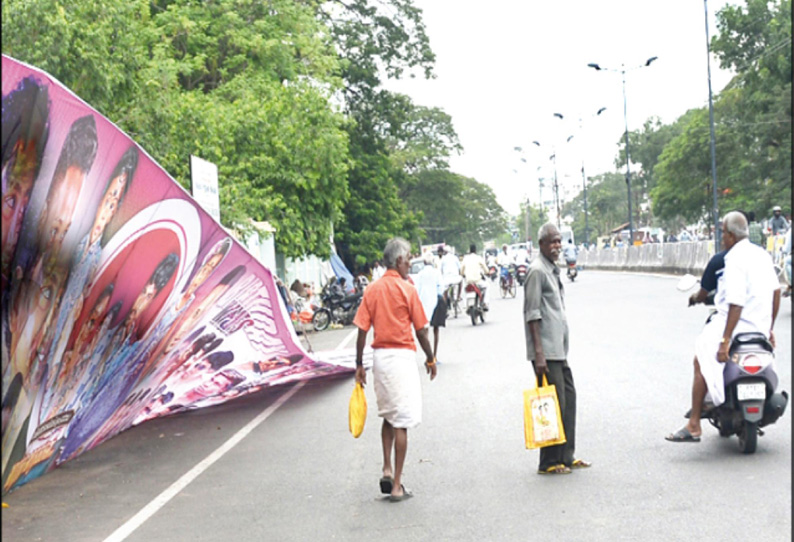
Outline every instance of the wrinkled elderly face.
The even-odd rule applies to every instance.
[[[561,240],[561,236],[558,230],[552,229],[545,237],[540,240],[540,251],[546,258],[553,262],[557,260],[561,251],[562,242]]]

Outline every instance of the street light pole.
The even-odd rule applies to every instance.
[[[634,241],[634,233],[632,213],[631,181],[630,162],[629,133],[628,129],[627,116],[626,79],[625,74],[628,71],[623,63],[620,70],[605,68],[596,63],[591,63],[587,66],[599,71],[604,70],[609,71],[620,72],[622,76],[623,99],[624,111],[625,134],[626,154],[626,177],[628,200],[628,211],[630,238],[629,239],[629,246],[632,246]],[[631,69],[637,69],[648,66],[659,57],[654,56],[648,59],[645,64]]]
[[[627,120],[627,105],[626,92],[625,65],[622,65],[622,76],[623,98],[624,111],[625,133],[626,157],[626,179],[628,198],[628,207],[629,229],[630,234],[629,239],[629,246],[632,246],[634,242],[632,205],[631,186],[630,160],[629,135]]]
[[[711,75],[710,68],[710,49],[708,25],[708,15],[707,0],[704,0],[706,41],[707,43],[707,63],[709,106],[710,140],[711,167],[713,190],[713,207],[712,211],[713,217],[715,237],[715,244],[714,253],[719,252],[721,245],[721,231],[719,227],[718,204],[718,196],[716,162],[715,137],[714,119],[712,95]]]

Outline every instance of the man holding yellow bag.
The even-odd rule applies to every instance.
[[[431,379],[435,378],[437,369],[428,337],[427,319],[414,286],[406,280],[410,266],[410,245],[405,239],[393,238],[385,245],[383,261],[387,269],[383,277],[367,286],[353,323],[359,328],[356,346],[356,383],[366,384],[366,374],[363,364],[363,353],[369,328],[374,327],[373,354],[373,376],[379,416],[384,418],[382,427],[383,467],[380,489],[393,502],[399,502],[413,496],[401,483],[403,467],[407,450],[407,430],[421,424],[422,408],[421,385],[415,359],[416,349],[411,326],[416,330],[416,336],[426,356],[425,368]],[[392,468],[392,451],[394,451],[394,468]]]
[[[538,234],[540,253],[531,263],[525,284],[524,315],[527,359],[532,361],[539,388],[545,374],[549,383],[556,387],[566,440],[565,444],[543,447],[540,452],[539,474],[569,474],[572,468],[588,468],[590,463],[580,459],[574,459],[576,412],[576,392],[570,368],[567,362],[569,335],[567,320],[564,309],[564,292],[557,263],[561,250],[561,235],[555,224],[547,223],[541,227]]]

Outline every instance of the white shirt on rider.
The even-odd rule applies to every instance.
[[[780,286],[770,255],[764,249],[753,244],[747,239],[743,239],[734,245],[725,255],[725,269],[719,280],[715,304],[719,313],[727,318],[730,304],[741,306],[743,311],[734,333],[749,332],[760,332],[768,337],[772,323],[772,295]]]
[[[526,248],[520,247],[516,252],[515,257],[515,261],[516,265],[528,264],[529,260],[529,253]]]
[[[514,261],[510,254],[504,251],[500,251],[497,257],[497,264],[501,267],[508,267]]]
[[[454,254],[450,253],[446,253],[441,259],[440,265],[441,273],[444,277],[456,276],[460,276],[460,271],[461,265],[459,259]]]

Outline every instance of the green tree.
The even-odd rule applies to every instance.
[[[587,191],[588,205],[588,222],[590,233],[590,241],[594,242],[596,237],[606,235],[614,229],[627,222],[628,207],[627,203],[625,177],[623,173],[614,172],[601,174],[590,178]],[[574,234],[574,238],[584,240],[585,221],[583,207],[583,194],[579,193],[574,199],[563,206],[562,214],[574,216],[572,227]]]
[[[481,247],[486,240],[492,239],[505,230],[507,223],[507,217],[503,209],[498,203],[491,188],[473,179],[441,169],[420,171],[417,175],[415,182],[405,195],[406,206],[418,216],[422,216],[421,227],[425,234],[422,240],[428,243],[444,243],[455,246],[458,252],[466,252],[472,242]]]

